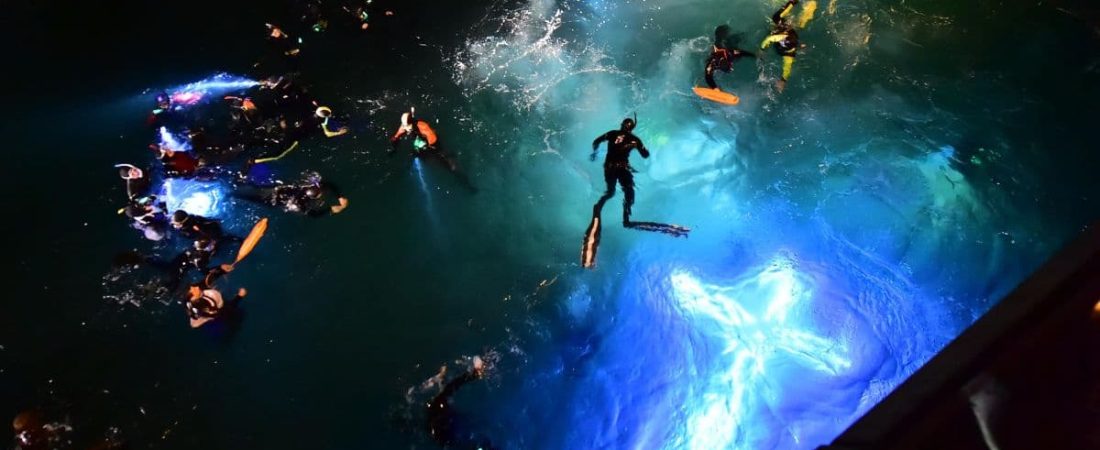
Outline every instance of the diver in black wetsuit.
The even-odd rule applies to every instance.
[[[185,304],[191,328],[197,328],[219,317],[229,308],[235,308],[247,294],[247,289],[239,288],[235,297],[228,302],[224,301],[222,293],[214,287],[217,280],[235,269],[232,265],[224,264],[208,271],[200,282],[190,286]]]
[[[451,399],[461,387],[472,381],[484,378],[484,367],[479,357],[474,359],[474,366],[460,376],[447,383],[439,394],[438,394],[426,405],[427,423],[428,431],[432,439],[445,448],[489,450],[495,449],[487,438],[462,428],[459,418],[456,413],[452,410]]]
[[[634,170],[629,163],[629,157],[632,150],[637,149],[643,158],[648,158],[650,154],[640,139],[631,132],[636,126],[636,119],[627,118],[623,120],[620,130],[610,131],[600,136],[593,141],[593,152],[590,157],[593,162],[597,159],[599,146],[603,141],[608,141],[608,150],[604,165],[604,176],[607,187],[605,192],[594,207],[594,215],[598,215],[607,200],[614,196],[616,183],[620,184],[624,193],[623,214],[623,226],[628,226],[630,222],[631,209],[634,202],[634,183],[633,174]]]
[[[243,199],[272,206],[282,207],[285,211],[303,214],[314,218],[341,213],[348,205],[348,199],[340,195],[338,187],[331,183],[322,180],[319,174],[315,172],[307,172],[303,177],[302,181],[296,184],[279,184],[273,187],[253,186],[256,191],[249,193],[235,193],[234,195]],[[337,204],[329,205],[325,199],[326,191],[330,197],[337,196]]]
[[[634,202],[634,188],[633,169],[629,164],[629,155],[632,150],[637,149],[644,158],[648,158],[650,153],[639,138],[631,132],[636,125],[636,119],[627,118],[623,120],[620,130],[612,130],[597,138],[593,143],[592,161],[596,161],[599,145],[604,141],[608,141],[608,152],[604,165],[604,175],[607,188],[605,192],[593,207],[593,216],[582,243],[581,256],[581,265],[585,268],[594,268],[602,227],[601,214],[605,203],[614,196],[616,183],[621,184],[624,194],[623,219],[623,227],[637,230],[658,232],[678,237],[686,237],[691,230],[682,226],[653,222],[636,222],[631,220],[632,206]]]
[[[755,54],[736,48],[729,49],[728,41],[730,29],[727,25],[722,25],[717,28],[715,32],[715,41],[712,47],[712,52],[707,61],[705,68],[705,77],[707,85],[712,89],[719,89],[714,79],[714,72],[717,70],[727,73],[732,72],[732,63],[743,56],[755,57]]]
[[[216,241],[220,240],[224,237],[224,232],[220,224],[217,220],[190,214],[182,210],[178,210],[173,213],[171,220],[171,226],[186,238],[195,240],[206,239]]]

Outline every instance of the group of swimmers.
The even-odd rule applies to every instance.
[[[116,166],[125,183],[127,204],[120,210],[148,240],[164,242],[173,240],[186,242],[181,253],[167,262],[145,257],[141,261],[171,273],[169,286],[184,306],[191,327],[198,328],[228,315],[248,293],[241,287],[228,302],[216,285],[255,244],[267,223],[264,219],[246,239],[229,234],[218,220],[178,209],[170,211],[158,188],[165,180],[180,179],[221,182],[233,187],[233,197],[315,218],[342,213],[350,204],[337,187],[314,171],[306,171],[299,180],[288,182],[257,177],[254,169],[282,159],[313,137],[339,138],[351,130],[340,124],[332,109],[316,102],[293,75],[265,79],[256,86],[211,100],[204,91],[159,93],[148,122],[162,139],[149,146],[154,160],[151,165],[120,164]],[[599,148],[606,141],[607,151],[603,166],[606,189],[593,207],[593,216],[582,243],[582,267],[594,268],[604,204],[614,196],[617,184],[623,191],[623,227],[664,233],[674,236],[687,236],[690,230],[676,225],[633,220],[634,182],[629,156],[635,149],[645,159],[651,152],[633,132],[638,123],[637,116],[624,119],[618,129],[602,134],[593,141],[592,161],[597,160]],[[491,448],[489,441],[460,427],[450,401],[460,387],[485,376],[486,364],[476,357],[468,370],[444,384],[445,370],[438,375],[442,388],[425,406],[429,435],[443,446]],[[796,26],[790,18],[799,0],[788,0],[772,17],[772,30],[761,44],[761,49],[773,46],[784,62],[777,87],[781,92],[790,77],[796,54],[802,47],[796,29],[807,26],[817,3],[808,1]],[[400,124],[390,139],[394,151],[402,140],[410,140],[413,155],[438,158],[450,170],[458,175],[457,164],[441,149],[439,137],[429,122],[417,117],[413,108],[401,115]],[[703,72],[708,88],[721,91],[714,77],[716,71],[730,73],[736,60],[757,55],[729,45],[730,29],[724,25],[716,28],[714,45]],[[32,412],[18,416],[14,424],[18,446],[24,449],[38,448],[64,428],[44,422]],[[300,55],[302,38],[293,37],[277,25],[267,24],[268,38],[281,57],[292,61]],[[328,28],[331,6],[307,1],[302,20],[308,30],[320,33]],[[335,5],[337,11],[347,12],[363,31],[368,29],[373,0],[349,0]],[[239,245],[237,259],[230,263],[213,263],[228,245]],[[220,127],[209,126],[209,117],[220,115],[229,117]]]
[[[299,180],[290,182],[256,176],[253,171],[258,165],[275,163],[315,134],[333,138],[347,134],[348,128],[336,125],[331,108],[321,106],[308,96],[308,91],[289,77],[278,77],[265,80],[237,95],[213,98],[201,88],[157,95],[148,122],[159,137],[158,142],[150,145],[153,155],[152,169],[124,163],[116,166],[126,185],[127,205],[119,210],[151,241],[185,241],[185,250],[168,262],[146,257],[142,262],[165,269],[170,275],[169,289],[176,292],[182,281],[189,281],[182,297],[192,326],[197,328],[217,318],[247,294],[242,288],[233,300],[226,302],[214,283],[235,268],[233,264],[210,264],[225,246],[236,242],[242,244],[241,258],[248,240],[229,235],[218,220],[181,209],[169,211],[165,195],[171,196],[169,183],[175,179],[225,184],[233,187],[232,197],[313,217],[342,213],[348,205],[348,199],[339,195],[339,191],[316,172],[308,171]],[[208,117],[220,114],[229,119],[212,125]]]
[[[790,77],[798,50],[805,47],[800,41],[797,31],[798,28],[805,28],[812,19],[817,7],[816,1],[810,0],[803,7],[796,24],[791,17],[799,0],[789,0],[771,16],[772,28],[761,44],[760,49],[765,50],[770,44],[782,58],[782,73],[777,82],[777,90],[782,91]],[[730,46],[730,28],[723,24],[715,30],[715,41],[712,47],[712,52],[706,63],[705,70],[705,81],[710,89],[719,89],[714,77],[715,70],[730,73],[734,62],[743,57],[756,57],[753,53]]]

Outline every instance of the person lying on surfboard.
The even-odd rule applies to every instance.
[[[715,32],[715,41],[712,47],[712,52],[706,63],[705,70],[705,77],[707,85],[712,89],[719,90],[718,86],[714,79],[714,71],[719,70],[729,74],[732,70],[733,62],[742,57],[755,57],[755,54],[740,49],[734,48],[730,49],[727,43],[729,35],[729,28],[726,24],[717,28]]]

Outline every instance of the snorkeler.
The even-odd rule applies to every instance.
[[[347,198],[340,196],[338,187],[330,182],[324,181],[317,172],[305,172],[302,181],[295,184],[286,184],[278,183],[272,187],[252,185],[254,192],[240,192],[233,194],[240,198],[251,201],[281,208],[288,212],[303,214],[314,218],[338,214],[344,211],[349,203]],[[326,202],[326,191],[329,198],[336,197],[338,203],[330,205]]]
[[[315,112],[315,116],[322,120],[320,126],[326,137],[331,138],[346,134],[350,130],[346,127],[337,125],[334,132],[330,123],[332,121],[332,111],[329,107],[323,106],[319,106]]]
[[[410,111],[402,114],[400,127],[391,139],[392,146],[389,152],[390,156],[394,155],[400,141],[405,138],[413,138],[412,153],[415,158],[432,157],[440,160],[453,175],[468,189],[474,193],[478,192],[477,188],[473,185],[468,176],[460,170],[455,159],[440,147],[437,134],[427,122],[415,117],[415,108],[411,108]]]
[[[132,220],[132,226],[136,229],[140,230],[147,239],[154,241],[159,241],[165,237],[168,225],[168,220],[166,214],[166,207],[164,203],[159,201],[156,196],[143,196],[131,200],[127,206],[119,210],[119,214],[124,214]]]
[[[273,24],[267,23],[265,25],[269,31],[268,38],[269,40],[276,44],[283,55],[292,57],[297,56],[300,52],[300,48],[294,44],[295,41],[279,27]]]
[[[198,328],[220,316],[229,307],[235,307],[247,294],[247,289],[239,288],[235,297],[226,303],[221,292],[213,287],[216,281],[233,270],[233,265],[224,264],[208,271],[199,283],[192,285],[188,290],[188,297],[185,304],[191,328]]]
[[[761,50],[766,49],[769,44],[773,44],[776,51],[782,58],[783,62],[782,77],[777,81],[776,86],[779,91],[783,91],[790,76],[795,57],[798,50],[805,47],[800,41],[794,25],[788,17],[792,12],[799,0],[788,0],[786,4],[772,15],[773,28],[770,34],[762,41]],[[812,18],[816,5],[816,1],[809,1],[803,9],[799,24],[803,28]]]
[[[593,207],[593,215],[582,242],[581,257],[581,265],[585,268],[594,268],[602,229],[602,210],[606,202],[614,196],[616,183],[620,184],[624,193],[623,214],[623,227],[633,229],[659,232],[678,237],[686,237],[691,229],[676,225],[653,222],[636,222],[631,220],[632,206],[634,202],[634,183],[633,174],[635,170],[628,164],[631,150],[637,149],[644,158],[648,158],[650,154],[640,139],[631,132],[637,124],[636,119],[627,118],[623,120],[620,130],[611,130],[593,141],[593,152],[590,158],[593,162],[597,158],[599,145],[604,141],[608,141],[608,151],[604,164],[604,176],[607,188],[605,192]]]
[[[182,210],[178,210],[173,213],[170,221],[172,228],[178,231],[185,237],[189,239],[198,240],[206,239],[216,241],[221,240],[224,236],[224,232],[219,222],[216,220],[196,215],[190,214]]]
[[[149,147],[155,153],[156,157],[162,164],[164,168],[166,176],[171,178],[178,177],[190,177],[196,174],[202,162],[187,152],[178,150],[174,150],[162,145],[150,144]]]
[[[253,118],[257,115],[258,109],[251,97],[225,96],[223,99],[230,102],[230,107],[241,112],[238,116],[235,111],[234,120],[238,120],[242,116],[250,125],[253,121]]]
[[[414,152],[419,152],[426,149],[435,149],[438,142],[438,137],[435,132],[427,122],[415,117],[415,108],[411,108],[409,112],[403,113],[401,119],[401,124],[398,130],[391,139],[391,143],[395,151],[399,141],[403,138],[408,137],[413,137],[413,148]]]
[[[346,12],[352,15],[357,20],[360,22],[360,29],[365,30],[369,29],[369,13],[368,9],[374,0],[352,0],[350,5],[346,4],[340,7]]]
[[[726,25],[720,25],[715,32],[715,41],[712,47],[712,52],[707,61],[705,68],[705,77],[707,85],[712,89],[719,89],[717,84],[714,79],[714,72],[717,70],[727,73],[731,73],[733,62],[744,56],[755,57],[754,54],[737,48],[729,49],[728,42],[730,28]]]
[[[594,207],[594,215],[599,215],[606,201],[614,196],[617,182],[621,186],[624,194],[623,213],[623,225],[628,227],[635,194],[633,174],[635,170],[629,165],[629,157],[632,150],[637,149],[644,159],[651,155],[640,139],[631,132],[636,127],[636,119],[627,118],[623,120],[620,130],[611,130],[595,139],[592,145],[593,151],[589,158],[593,161],[597,160],[599,147],[604,141],[608,141],[608,149],[604,164],[604,176],[606,184],[606,191]]]
[[[151,182],[145,171],[131,164],[116,164],[114,167],[119,170],[119,176],[126,182],[127,197],[132,201],[140,197],[147,195],[151,187]]]
[[[453,397],[461,387],[472,381],[484,378],[485,372],[485,362],[479,357],[475,356],[472,363],[472,367],[461,375],[447,383],[442,390],[426,405],[427,427],[432,439],[445,448],[470,448],[488,450],[493,448],[491,443],[485,438],[462,428],[460,419],[452,408],[451,402]],[[440,378],[445,374],[446,368],[439,374]]]

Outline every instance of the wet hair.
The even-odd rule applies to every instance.
[[[725,44],[730,34],[730,27],[727,25],[722,25],[717,27],[715,31],[715,44],[720,46]]]
[[[178,210],[173,213],[172,221],[177,223],[182,222],[187,219],[189,215],[186,211],[182,210]]]

